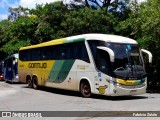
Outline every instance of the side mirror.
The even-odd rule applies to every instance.
[[[99,46],[97,46],[97,49],[103,50],[108,52],[108,53],[110,57],[110,61],[113,62],[114,62],[115,58],[115,54],[114,54],[113,50],[110,49],[110,48]]]
[[[149,50],[141,49],[141,51],[147,54],[148,54],[149,59],[149,63],[152,63],[152,56],[151,52],[147,51]]]

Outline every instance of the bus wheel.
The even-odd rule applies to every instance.
[[[32,80],[33,84],[33,88],[36,89],[38,89],[38,81],[37,77],[33,77]]]
[[[82,95],[82,96],[87,98],[91,96],[91,91],[89,83],[87,81],[83,81],[80,85],[80,91]]]
[[[32,88],[32,80],[29,78],[27,81],[28,87],[31,88]]]

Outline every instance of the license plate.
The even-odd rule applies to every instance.
[[[132,94],[136,94],[137,92],[137,90],[131,90],[130,93]]]

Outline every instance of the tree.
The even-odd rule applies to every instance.
[[[84,7],[86,8],[70,11],[69,14],[65,14],[65,21],[62,22],[61,25],[65,34],[65,36],[75,35],[87,33],[111,33],[113,32],[113,28],[115,20],[114,16],[112,14],[108,13],[107,13],[105,9],[101,10],[94,10],[87,7]]]
[[[120,11],[126,7],[129,3],[130,0],[65,0],[64,3],[66,5],[70,7],[68,8],[75,9],[85,7],[91,8],[94,9],[99,9],[106,8],[107,11],[118,11],[116,10]]]
[[[141,36],[138,40],[141,44],[141,45],[147,49],[149,49],[152,53],[154,57],[153,60],[153,67],[155,68],[155,72],[154,73],[150,73],[150,86],[152,86],[151,89],[153,89],[160,90],[160,84],[159,77],[158,77],[160,73],[160,39],[160,20],[160,1],[158,0],[148,0],[147,2],[142,4],[140,10],[142,12],[141,19],[143,23],[142,22],[141,29]]]
[[[10,22],[8,20],[4,20],[0,22],[0,48],[10,39],[7,39],[8,35],[7,36],[7,31],[9,31]],[[0,56],[0,60],[1,60],[7,55],[4,51],[0,50],[0,54],[1,52]]]
[[[25,17],[29,15],[29,9],[28,8],[24,8],[21,6],[20,6],[16,8],[11,8],[10,6],[9,11],[10,15],[8,17],[9,22],[10,21],[14,21],[19,18],[21,17]]]
[[[8,39],[6,43],[0,48],[1,51],[5,51],[7,54],[11,54],[17,52],[19,48],[24,46],[31,45],[32,42],[36,40],[35,39],[34,32],[38,23],[37,24],[38,20],[37,18],[33,18],[27,17],[25,18],[21,17],[23,18],[19,18],[15,21],[17,22],[12,22],[9,27],[9,31],[6,31],[7,36],[5,37]]]
[[[37,5],[36,8],[37,9],[32,9],[30,12],[30,13],[35,15],[39,17],[40,21],[36,29],[35,33],[35,37],[40,40],[38,41],[40,42],[44,42],[49,40],[58,38],[63,37],[63,32],[60,31],[62,31],[61,24],[64,19],[64,15],[68,13],[69,10],[68,9],[62,2],[55,2],[53,3],[43,5],[45,6],[41,5]]]

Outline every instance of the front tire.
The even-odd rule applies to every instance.
[[[86,98],[91,97],[91,91],[89,83],[87,81],[83,81],[80,86],[80,91],[82,95],[82,96]]]

